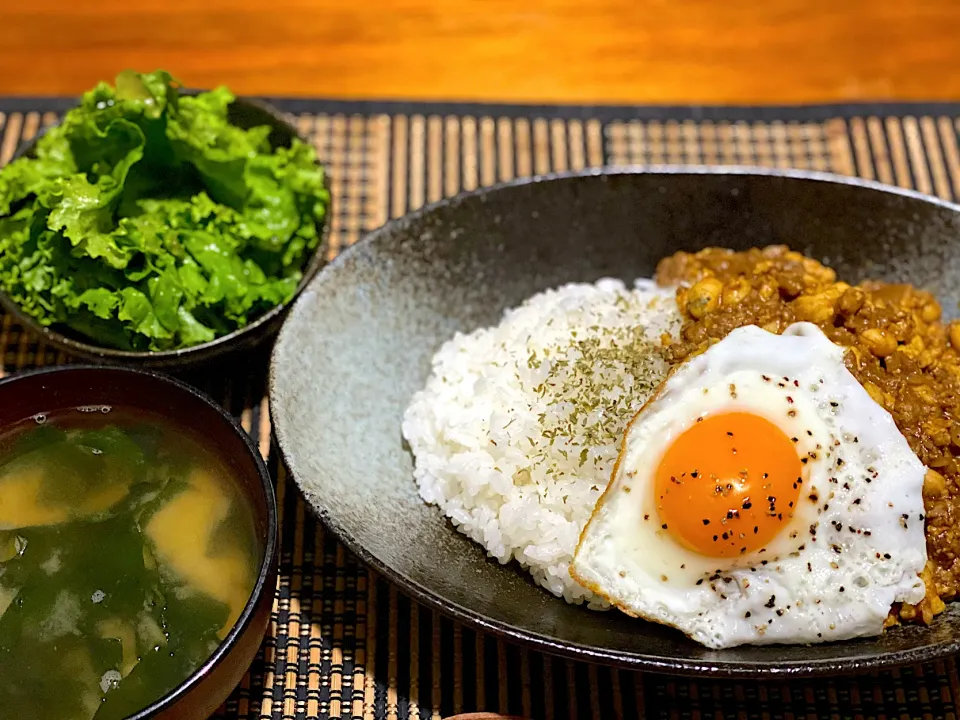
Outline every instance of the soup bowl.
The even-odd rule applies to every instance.
[[[186,680],[130,717],[134,719],[202,720],[214,713],[244,676],[258,651],[268,625],[276,582],[278,549],[278,517],[273,484],[260,453],[240,425],[225,410],[204,394],[178,380],[148,371],[121,368],[69,365],[39,369],[0,379],[0,429],[9,428],[30,417],[94,405],[115,407],[144,412],[175,424],[187,436],[207,449],[222,465],[251,511],[257,543],[253,589],[238,619],[213,653]]]

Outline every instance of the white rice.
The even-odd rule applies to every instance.
[[[441,507],[459,530],[484,546],[502,564],[514,559],[530,571],[537,583],[569,602],[604,607],[604,602],[571,580],[568,570],[580,533],[608,481],[626,424],[666,375],[668,367],[661,354],[663,333],[676,337],[680,322],[672,290],[657,289],[650,280],[639,280],[632,291],[619,281],[606,279],[593,284],[571,284],[533,296],[516,309],[508,310],[498,326],[455,336],[436,353],[427,387],[414,396],[405,414],[402,430],[416,458],[415,476],[422,498]]]

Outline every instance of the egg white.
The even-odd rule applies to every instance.
[[[925,470],[888,414],[869,395],[844,366],[843,353],[814,324],[797,323],[778,336],[753,326],[741,328],[678,368],[627,429],[615,474],[582,534],[571,569],[573,578],[630,614],[676,627],[707,647],[722,648],[751,643],[809,643],[880,634],[893,602],[919,603],[926,589],[918,574],[926,563],[922,492]],[[806,470],[797,506],[777,538],[760,551],[736,558],[711,558],[685,548],[670,533],[657,513],[654,477],[665,448],[701,416],[740,410],[763,416],[793,438]]]

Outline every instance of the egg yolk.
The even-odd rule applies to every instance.
[[[803,467],[793,440],[768,419],[746,412],[729,412],[700,418],[668,447],[656,471],[655,490],[661,526],[684,546],[702,555],[714,557],[734,557],[759,550],[772,540],[789,522],[797,503],[803,479]]]

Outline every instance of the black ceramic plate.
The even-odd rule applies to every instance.
[[[321,272],[298,301],[280,335],[273,357],[270,393],[276,435],[291,472],[320,517],[359,556],[419,600],[472,625],[554,652],[584,659],[668,672],[750,676],[837,673],[928,660],[960,651],[960,611],[950,608],[929,628],[899,627],[876,639],[812,646],[765,646],[710,652],[674,631],[612,612],[600,613],[569,605],[538,588],[516,566],[500,566],[419,498],[412,475],[412,459],[401,438],[401,416],[411,396],[426,381],[433,352],[456,331],[497,323],[503,310],[544,289],[573,281],[593,281],[606,275],[628,280],[651,276],[658,259],[677,250],[719,245],[738,249],[781,242],[832,265],[847,282],[869,277],[909,282],[934,292],[953,316],[960,296],[960,207],[881,185],[823,175],[739,169],[653,168],[539,178],[466,194],[390,223],[358,243]]]

